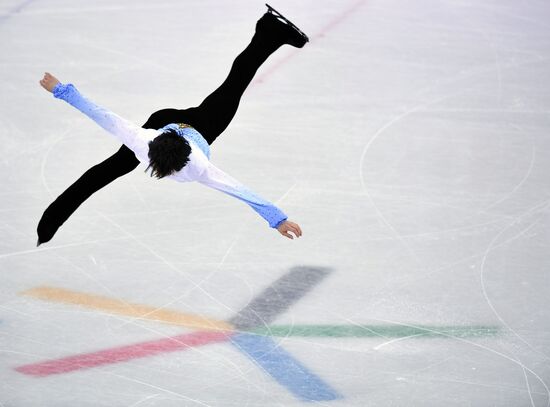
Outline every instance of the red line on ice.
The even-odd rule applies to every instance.
[[[316,41],[324,36],[351,15],[357,11],[367,0],[359,0],[343,11],[317,32],[314,35],[310,36],[310,42]],[[262,82],[282,65],[289,61],[291,59],[299,52],[299,49],[295,49],[291,52],[274,64],[263,73],[254,79],[253,84],[261,83]]]
[[[223,341],[227,340],[232,334],[231,332],[222,332],[202,331],[137,344],[125,346],[57,359],[21,366],[16,368],[17,372],[35,376],[46,376],[99,366],[107,364],[126,361],[137,358],[151,356],[162,353],[177,351]]]

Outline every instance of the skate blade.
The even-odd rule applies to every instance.
[[[264,4],[267,6],[269,12],[273,14],[278,18],[279,18],[285,22],[293,28],[301,35],[305,38],[306,42],[309,42],[309,37],[294,24],[279,12],[272,7],[268,4]]]

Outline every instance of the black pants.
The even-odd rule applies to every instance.
[[[197,107],[185,109],[164,109],[154,112],[142,127],[145,128],[158,129],[172,123],[186,123],[198,130],[210,145],[225,130],[236,113],[241,97],[253,78],[257,70],[268,57],[280,47],[282,43],[266,35],[256,32],[250,43],[241,54],[237,56],[225,81]],[[123,145],[115,154],[89,169],[48,207],[42,216],[37,229],[39,244],[51,240],[58,229],[84,201],[97,191],[118,178],[132,171],[138,166],[139,162],[131,150]]]

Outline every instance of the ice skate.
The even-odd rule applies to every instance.
[[[37,243],[37,247],[44,243],[49,242],[53,237],[61,225],[66,219],[57,220],[61,216],[52,213],[51,204],[45,212],[39,222],[37,229],[38,239]],[[61,224],[58,223],[61,222]]]
[[[266,3],[268,10],[257,23],[256,30],[259,33],[271,39],[280,41],[284,44],[288,44],[301,49],[309,40],[306,34],[301,31],[298,27],[280,13]]]

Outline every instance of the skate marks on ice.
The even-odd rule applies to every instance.
[[[304,401],[329,401],[343,398],[343,396],[333,389],[318,376],[310,371],[301,363],[270,337],[259,335],[241,333],[231,337],[231,343],[276,380],[281,385],[286,388],[297,398]]]
[[[207,330],[231,330],[232,326],[226,322],[220,321],[176,311],[171,311],[166,309],[139,304],[126,302],[126,301],[59,288],[49,287],[37,287],[20,293],[23,295],[46,301],[80,306],[89,309],[102,311],[106,313],[136,318],[142,320],[149,320],[196,329]]]
[[[302,267],[296,267],[279,279],[257,296],[244,308],[234,317],[228,321],[239,330],[245,330],[262,326],[266,326],[273,321],[276,317],[284,312],[321,282],[330,272],[330,269],[324,268]]]
[[[21,12],[24,9],[30,4],[34,2],[34,0],[25,0],[19,4],[14,7],[10,10],[4,14],[0,15],[0,24],[4,23],[14,16]]]
[[[298,398],[305,401],[325,401],[339,399],[344,397],[333,389],[320,378],[309,370],[271,338],[266,336],[248,333],[239,333],[231,337],[231,343],[269,374],[280,384],[285,387]],[[275,282],[256,297],[234,317],[229,321],[240,331],[256,327],[266,326],[284,312],[321,282],[332,271],[328,268],[296,267]]]
[[[14,370],[27,375],[42,377],[65,373],[198,347],[213,343],[228,342],[246,356],[298,399],[308,401],[325,401],[339,399],[344,397],[310,370],[274,341],[273,337],[306,337],[359,338],[371,337],[388,339],[392,338],[433,337],[457,339],[496,336],[500,328],[492,326],[412,326],[398,323],[383,325],[271,325],[272,322],[330,275],[332,269],[302,266],[292,269],[265,289],[240,311],[226,322],[173,310],[169,310],[60,288],[48,287],[36,287],[20,293],[26,296],[45,301],[82,307],[111,314],[164,323],[194,329],[195,332],[138,343],[19,366]]]
[[[270,338],[262,335],[239,332],[239,329],[265,324],[273,320],[310,291],[330,273],[330,269],[310,267],[294,267],[255,298],[225,325],[224,323],[173,311],[159,310],[151,307],[134,304],[130,305],[122,301],[50,287],[41,287],[29,290],[22,294],[48,301],[66,303],[135,317],[141,312],[147,318],[162,322],[203,329],[206,325],[209,329],[188,334],[72,356],[16,367],[18,372],[34,376],[48,376],[151,356],[228,340],[237,349],[242,352],[295,396],[299,399],[310,401],[325,401],[343,398],[340,394],[309,370]]]

